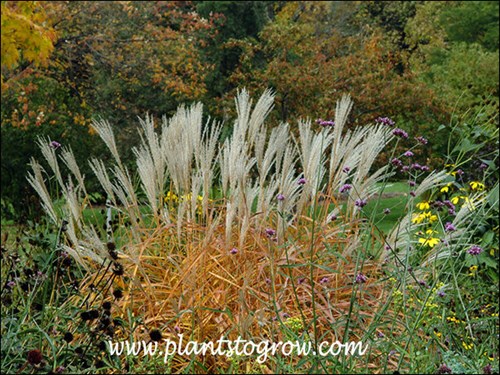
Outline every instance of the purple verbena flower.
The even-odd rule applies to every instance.
[[[301,178],[296,182],[300,185],[302,185],[306,184],[307,180],[305,178]]]
[[[416,195],[416,192],[415,191],[411,191],[409,194],[413,197],[417,196]]]
[[[278,194],[276,198],[278,201],[283,201],[285,198],[286,197],[282,194]]]
[[[405,139],[409,138],[408,137],[408,134],[403,129],[397,128],[393,130],[392,134],[396,136],[401,137]]]
[[[410,187],[414,187],[416,184],[416,182],[411,180],[409,181],[408,182],[408,183]]]
[[[230,254],[234,255],[234,254],[238,253],[238,249],[237,248],[233,248],[230,250]]]
[[[410,169],[415,170],[419,170],[421,169],[421,165],[418,163],[412,163],[410,167]]]
[[[49,148],[50,147],[54,149],[56,149],[62,146],[61,145],[59,142],[55,141],[51,141],[49,144]]]
[[[402,164],[401,160],[400,160],[396,158],[395,158],[391,160],[391,164],[397,167],[402,167],[403,164]]]
[[[488,168],[488,165],[484,163],[481,163],[481,166],[480,164],[479,169],[484,170]]]
[[[316,121],[320,126],[327,127],[333,127],[335,124],[335,122],[330,120],[325,120],[319,119]]]
[[[471,255],[478,255],[483,252],[483,249],[480,247],[476,245],[474,245],[466,252],[469,253]]]
[[[358,273],[358,275],[356,277],[355,282],[359,284],[365,283],[366,282],[368,278],[364,274],[360,273]]]
[[[401,171],[405,173],[409,171],[410,169],[410,167],[408,166],[403,166],[401,170]]]
[[[352,189],[352,185],[348,184],[344,184],[340,189],[340,193],[343,193]]]
[[[367,205],[367,200],[365,199],[357,199],[355,202],[355,206],[360,207],[358,208],[362,208]]]
[[[446,294],[443,290],[439,290],[437,293],[438,296],[441,297],[441,298],[446,296]]]
[[[297,283],[300,285],[304,283],[306,279],[304,277],[300,277],[299,279],[298,277]]]
[[[452,373],[452,369],[445,364],[442,364],[436,371],[437,374],[450,374]]]
[[[423,280],[418,280],[418,282],[417,280],[418,284],[424,287],[429,288],[428,284]]]
[[[395,122],[391,119],[388,117],[379,117],[375,119],[375,122],[379,124],[383,124],[391,127],[395,125]]]
[[[447,200],[443,201],[444,205],[446,205],[449,209],[454,210],[455,210],[455,206],[451,201]]]
[[[406,151],[403,155],[403,156],[408,157],[413,157],[414,155],[415,154],[411,151],[410,150]]]
[[[322,284],[325,284],[329,282],[329,278],[328,277],[324,277],[319,281],[321,285]]]
[[[426,145],[428,142],[429,141],[425,138],[421,136],[417,136],[419,137],[415,137],[415,140],[417,140],[417,142],[423,145]]]
[[[343,168],[342,170],[343,171],[341,172],[348,173],[350,172],[350,168],[347,166]]]
[[[276,235],[276,231],[274,229],[268,228],[265,231],[266,235],[270,238],[275,236]]]
[[[447,222],[445,225],[445,231],[448,232],[456,231],[456,227],[450,222]]]
[[[424,165],[420,167],[421,171],[427,172],[431,169],[426,165]]]

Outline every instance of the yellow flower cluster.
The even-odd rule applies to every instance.
[[[297,333],[298,332],[304,329],[303,325],[302,320],[300,317],[290,317],[283,323],[287,326],[293,331]]]
[[[437,232],[431,229],[429,229],[426,231],[427,237],[423,237],[418,239],[418,242],[424,246],[428,246],[428,247],[432,248],[440,242],[440,239],[438,238],[432,237],[433,234],[437,233]]]
[[[412,223],[417,224],[419,224],[425,221],[427,221],[432,224],[434,222],[438,220],[438,219],[437,215],[431,213],[433,212],[430,211],[426,211],[428,212],[423,212],[419,214],[414,214],[412,219]]]
[[[417,208],[423,211],[425,210],[429,210],[430,209],[430,205],[429,202],[423,201],[425,202],[421,202],[417,204],[416,205]]]
[[[474,344],[473,343],[467,344],[466,342],[462,342],[462,346],[463,346],[465,350],[471,350],[474,346]]]
[[[485,185],[483,183],[476,181],[470,181],[469,184],[472,190],[483,191],[485,189]]]
[[[476,265],[474,265],[469,268],[470,273],[467,275],[473,277],[476,275],[476,270],[477,272],[478,266]]]

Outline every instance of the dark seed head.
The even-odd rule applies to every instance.
[[[105,302],[104,302],[102,306],[104,310],[109,310],[107,311],[111,310],[111,306],[112,306],[111,302],[107,301]]]
[[[150,336],[151,340],[157,342],[161,340],[162,339],[162,335],[160,331],[156,329],[155,329],[150,332]]]
[[[123,267],[120,263],[116,262],[115,261],[114,266],[113,273],[117,276],[122,276],[124,273]]]
[[[107,245],[108,250],[112,251],[116,250],[116,246],[115,243],[111,242],[108,242]]]
[[[43,358],[41,351],[37,349],[33,349],[35,350],[30,350],[27,354],[27,362],[33,366],[39,365],[42,362]]]
[[[99,316],[99,312],[96,310],[90,310],[89,312],[90,320],[93,320],[98,318]]]
[[[82,320],[85,321],[91,320],[91,319],[90,315],[88,311],[82,311],[80,315]]]
[[[64,341],[67,341],[65,342],[70,343],[72,340],[73,342],[74,337],[72,333],[70,332],[66,332],[64,335]]]
[[[99,350],[104,351],[106,350],[106,345],[105,341],[99,341],[101,342],[97,343],[97,345],[96,345]]]
[[[123,291],[120,289],[115,289],[113,292],[113,296],[117,299],[119,299],[123,297]]]

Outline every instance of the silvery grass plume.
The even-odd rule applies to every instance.
[[[91,124],[110,151],[114,161],[108,166],[101,159],[92,158],[89,163],[109,201],[108,206],[119,212],[130,221],[133,242],[140,242],[147,225],[160,225],[172,223],[177,227],[177,236],[182,237],[186,222],[205,223],[215,234],[214,223],[225,224],[225,246],[243,245],[250,229],[261,230],[263,225],[272,225],[276,230],[280,244],[286,237],[288,227],[302,215],[307,214],[308,205],[320,194],[337,194],[339,187],[349,179],[360,197],[366,198],[372,193],[375,182],[387,175],[386,169],[381,169],[369,177],[368,173],[377,155],[392,137],[385,128],[374,126],[359,127],[352,131],[343,131],[352,105],[350,97],[345,95],[337,104],[335,119],[336,124],[333,128],[315,128],[310,121],[299,121],[299,139],[292,138],[289,124],[283,124],[268,130],[264,122],[273,107],[274,94],[267,89],[253,107],[248,91],[242,89],[235,100],[238,116],[234,123],[232,134],[221,145],[219,141],[222,125],[209,121],[203,126],[201,104],[180,107],[171,119],[163,118],[159,127],[151,116],[139,119],[141,143],[133,149],[137,170],[132,172],[122,164],[110,122],[103,120],[95,121]],[[84,177],[81,173],[70,149],[63,149],[60,157],[72,174],[65,183],[60,171],[55,150],[48,146],[48,141],[40,140],[39,144],[66,201],[63,211],[70,222],[67,237],[74,257],[94,251],[93,260],[102,257],[102,248],[96,244],[97,232],[81,221],[82,213],[89,203]],[[44,209],[54,223],[60,222],[42,176],[43,168],[32,160],[33,173],[27,177],[41,198]],[[211,209],[209,222],[209,199],[216,185],[221,187],[223,197],[222,210]],[[179,196],[176,206],[167,207],[164,200],[168,192]],[[137,174],[146,199],[141,202],[133,178]],[[332,214],[340,214],[340,208],[336,207],[326,217],[318,219],[326,223]],[[351,169],[348,174],[340,172],[346,165]],[[151,215],[155,220],[144,220],[144,215]],[[149,206],[149,212],[140,209]]]

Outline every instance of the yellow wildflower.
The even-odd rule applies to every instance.
[[[425,214],[421,213],[422,214],[414,214],[412,219],[412,223],[417,224],[418,224],[422,223],[425,218]]]
[[[425,246],[430,246],[428,247],[432,248],[437,244],[440,242],[439,238],[419,238],[418,242]]]
[[[460,197],[459,196],[455,196],[451,198],[451,203],[455,204],[454,205],[458,204],[458,203],[460,199]]]
[[[426,210],[430,209],[430,204],[427,202],[421,202],[416,205],[417,208],[423,211]]]
[[[476,190],[481,191],[485,189],[485,185],[483,183],[476,181],[472,181],[468,183],[470,185],[472,190]]]
[[[441,188],[440,191],[442,193],[448,193],[450,191],[450,187],[454,184],[450,183],[448,183],[448,184]]]
[[[169,191],[168,191],[164,199],[164,200],[167,204],[170,201],[177,202],[178,200],[178,196],[176,194]]]
[[[469,344],[468,344],[464,342],[462,342],[462,346],[463,346],[465,350],[469,350],[473,348],[474,344],[473,343]]]
[[[425,212],[423,212],[419,214],[414,214],[413,218],[412,219],[412,223],[420,224],[421,223],[426,219],[431,223],[435,222],[439,218],[435,215],[434,215],[429,211]]]

